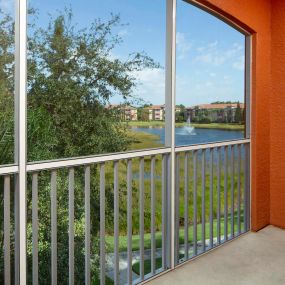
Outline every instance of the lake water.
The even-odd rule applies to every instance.
[[[222,141],[235,140],[244,138],[244,131],[234,131],[215,129],[203,129],[195,128],[190,134],[186,127],[180,127],[175,129],[176,146],[181,146],[197,144],[201,144]],[[133,130],[139,132],[144,132],[156,135],[158,135],[160,139],[159,140],[160,143],[164,144],[165,140],[165,129],[156,127],[147,128],[143,127],[132,127]]]

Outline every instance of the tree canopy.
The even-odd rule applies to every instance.
[[[133,102],[137,100],[132,93],[138,82],[135,72],[148,68],[159,68],[158,64],[150,57],[143,52],[133,52],[125,59],[113,57],[112,51],[123,41],[115,32],[115,28],[121,25],[120,16],[111,14],[109,21],[94,20],[88,27],[79,29],[73,19],[72,9],[67,9],[50,18],[49,24],[45,27],[37,26],[37,13],[31,9],[29,17],[28,50],[28,84],[27,88],[28,104],[28,161],[34,161],[124,151],[131,142],[126,129],[126,125],[121,121],[121,117],[115,109],[106,108],[113,96],[120,96],[124,102]],[[14,25],[13,18],[1,12],[0,29],[0,165],[13,163],[14,134],[14,70],[15,66]],[[50,173],[42,172],[39,178],[39,276],[41,284],[50,284],[50,177]],[[63,246],[68,239],[68,198],[66,190],[68,186],[67,170],[58,171],[57,181],[58,209],[57,221],[58,231],[58,281],[63,284],[68,283],[68,246]],[[75,249],[77,284],[84,284],[84,196],[82,190],[84,186],[84,170],[80,168],[76,170],[78,177],[75,182],[75,226],[76,230],[75,237],[76,245]],[[99,209],[100,209],[98,178],[98,170],[95,165],[91,170],[91,228],[93,284],[97,282],[98,254]],[[112,184],[106,184],[106,231],[112,228],[113,204]],[[29,219],[31,212],[31,192],[28,190],[28,241],[31,240],[31,224]],[[0,177],[0,199],[3,206],[3,178]],[[28,263],[31,268],[31,245],[28,243]],[[3,244],[3,227],[1,227],[0,243]],[[28,174],[28,189],[31,185],[31,178]],[[124,189],[126,183],[122,182],[119,188]],[[124,209],[120,209],[121,215],[125,215]],[[3,223],[3,213],[1,212],[1,223]],[[3,257],[0,265],[3,269]],[[4,270],[0,270],[2,276]]]

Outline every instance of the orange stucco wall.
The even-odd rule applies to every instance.
[[[251,155],[252,159],[251,174],[252,211],[251,216],[253,230],[258,230],[264,227],[270,223],[270,175],[272,172],[270,166],[270,98],[272,94],[271,73],[271,0],[200,0],[195,2],[197,2],[211,8],[235,22],[253,34],[253,47],[252,86],[252,132],[251,136],[252,140],[252,148]],[[283,32],[283,44],[285,44],[285,0],[276,1],[283,7],[283,12],[274,12],[282,18],[283,24],[278,24]],[[283,64],[284,72],[279,72],[280,81],[276,77],[276,81],[280,82],[280,87],[285,84],[285,63]],[[278,152],[280,152],[282,139],[281,136],[275,140],[280,144],[272,151],[278,158]],[[282,202],[272,200],[271,205],[280,207]],[[280,215],[277,209],[276,212],[272,212],[271,218],[276,217]],[[282,176],[281,170],[275,172],[275,176],[273,178]],[[275,124],[276,128],[276,132],[278,132],[278,126],[282,120],[280,116],[279,122]],[[279,165],[283,164],[283,174],[285,167],[285,158]],[[271,182],[271,186],[276,185],[277,181]],[[285,125],[283,131],[283,138],[285,138]],[[285,98],[283,95],[283,106],[285,106]],[[285,194],[283,190],[283,201],[285,201]],[[276,194],[276,200],[282,195]],[[284,75],[283,84],[281,79],[281,75]],[[284,210],[283,206],[283,219],[285,219]],[[279,64],[277,57],[275,65]],[[283,177],[283,185],[285,185],[285,180]],[[278,87],[275,92],[280,92]],[[285,122],[285,116],[283,116],[283,122]],[[280,191],[276,186],[276,192]],[[280,167],[275,164],[275,168]],[[285,51],[283,48],[283,57]]]
[[[285,228],[285,0],[274,0],[272,3],[272,87],[270,115],[270,173],[271,177],[270,186],[270,223],[280,227]]]

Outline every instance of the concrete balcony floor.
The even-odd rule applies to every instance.
[[[226,244],[196,259],[185,264],[173,271],[157,278],[147,283],[150,285],[182,285],[186,284],[201,285],[233,285],[237,284],[242,285],[280,285],[285,284],[285,231],[272,226],[269,226],[256,233],[250,232],[233,241]]]

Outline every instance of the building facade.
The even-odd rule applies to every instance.
[[[110,105],[106,107],[109,109],[113,109],[118,111],[120,115],[122,120],[125,121],[137,121],[138,119],[138,117],[137,108],[133,107],[129,105],[121,105],[117,104],[119,105]]]
[[[146,108],[148,111],[148,117],[149,121],[163,121],[165,118],[165,105],[153,105],[151,106]]]
[[[186,108],[186,116],[187,120],[191,119],[191,122],[203,122],[208,123],[206,122],[213,123],[213,122],[220,123],[240,123],[244,121],[244,109],[245,107],[243,103],[231,103],[229,104],[203,104],[190,107]]]

